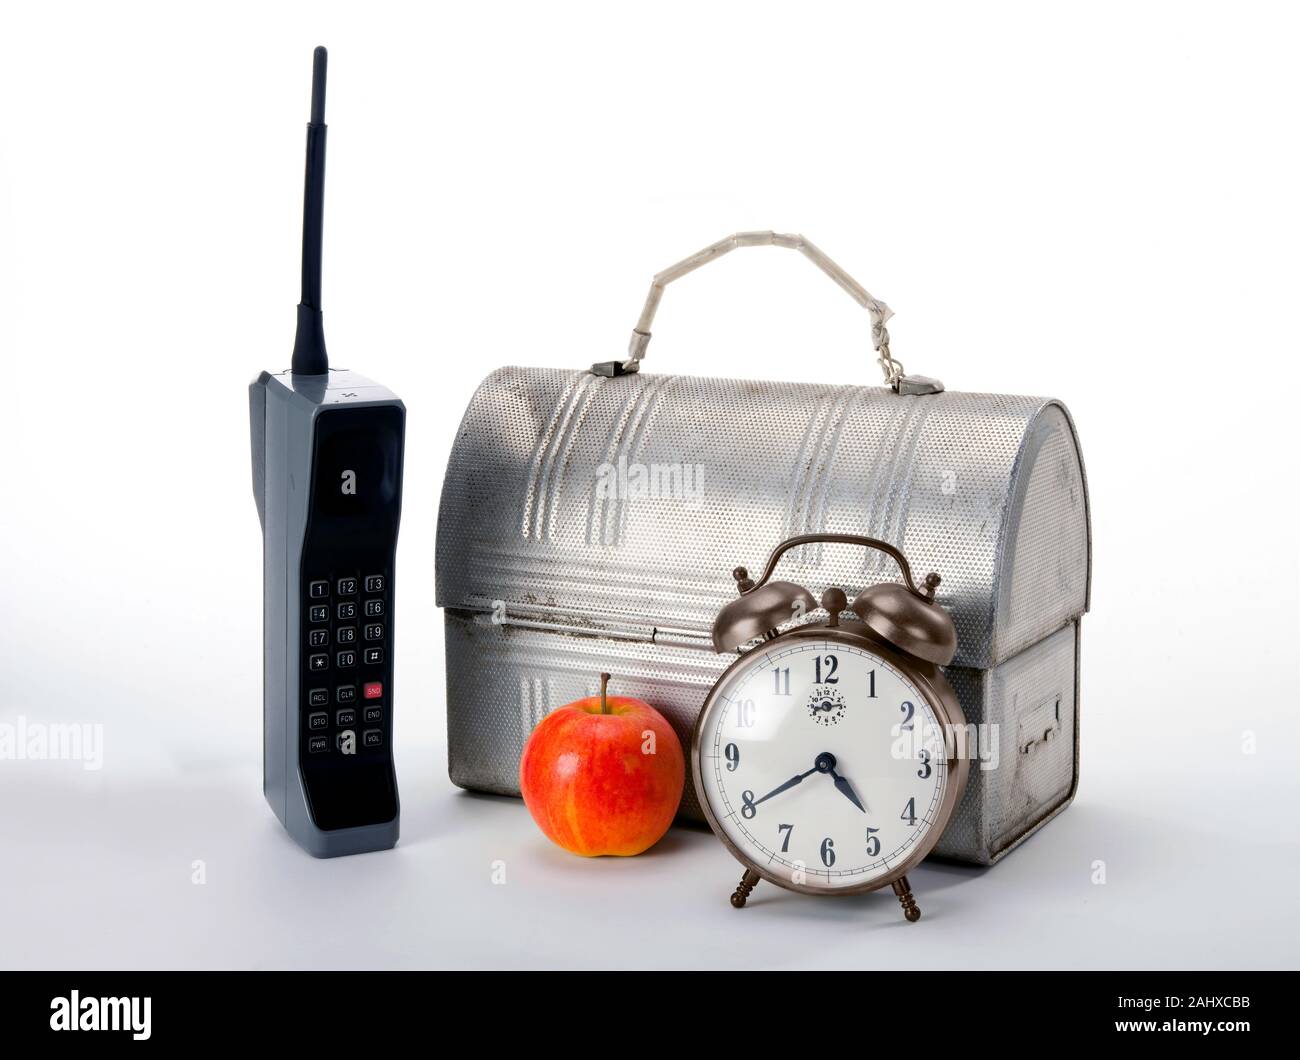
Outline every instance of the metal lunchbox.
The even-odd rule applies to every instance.
[[[937,598],[952,614],[960,637],[956,656],[945,670],[967,717],[974,754],[967,791],[934,853],[966,862],[992,864],[1068,805],[1078,785],[1080,622],[1089,605],[1091,556],[1088,499],[1080,449],[1069,412],[1053,398],[949,392],[936,380],[905,374],[889,352],[888,310],[804,238],[767,232],[733,235],[656,276],[625,360],[574,370],[505,367],[488,376],[470,401],[456,437],[443,487],[436,545],[437,604],[444,609],[450,777],[462,788],[518,795],[518,762],[528,733],[549,710],[595,691],[600,671],[614,673],[618,693],[648,700],[670,719],[685,746],[705,694],[734,656],[714,654],[710,625],[735,592],[734,567],[759,567],[778,542],[812,531],[864,534],[896,544],[919,568],[943,575]],[[869,311],[885,387],[796,384],[641,373],[651,322],[665,284],[738,246],[779,245],[803,252]],[[814,590],[837,584],[849,592],[898,575],[883,556],[835,545],[808,545],[783,558],[780,575]],[[689,780],[680,815],[703,820]]]

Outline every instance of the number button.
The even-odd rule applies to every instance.
[[[339,668],[351,668],[356,666],[357,659],[355,651],[347,650],[337,652],[336,663]]]
[[[340,685],[335,690],[335,699],[338,704],[350,704],[355,702],[356,698],[356,685]]]
[[[309,705],[312,707],[322,707],[327,705],[329,701],[329,692],[327,688],[317,688],[309,690]]]
[[[328,669],[329,665],[329,658],[327,654],[322,653],[309,656],[309,669],[314,672],[320,672]]]
[[[380,593],[384,592],[385,586],[385,579],[383,575],[370,575],[365,578],[365,591],[368,593]]]
[[[309,621],[313,624],[318,624],[327,622],[329,617],[328,605],[313,605],[309,610]]]
[[[370,599],[365,601],[365,613],[366,617],[381,617],[384,613],[384,601],[381,599]]]
[[[309,632],[309,641],[310,647],[315,648],[325,647],[328,643],[329,635],[327,629],[314,629]]]
[[[309,587],[309,596],[314,599],[326,598],[329,594],[329,583],[325,580],[315,580],[310,582]]]
[[[350,620],[355,618],[357,614],[357,604],[354,602],[344,602],[337,605],[336,614],[338,619],[342,621]]]
[[[337,643],[341,645],[354,643],[356,639],[356,626],[343,626],[336,629],[336,635]]]
[[[344,577],[337,580],[337,593],[341,596],[352,596],[357,593],[358,585],[358,580],[354,577]]]
[[[310,730],[325,730],[328,726],[328,715],[323,712],[317,712],[309,715],[308,722],[308,726]]]
[[[372,623],[366,625],[364,629],[364,636],[366,641],[375,641],[383,639],[383,625],[380,623]]]
[[[384,651],[382,647],[370,647],[365,649],[364,654],[364,660],[367,665],[376,665],[383,663]]]

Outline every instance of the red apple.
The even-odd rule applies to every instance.
[[[549,713],[535,728],[525,745],[520,766],[520,785],[524,801],[542,831],[560,847],[582,856],[637,855],[656,843],[668,829],[678,809],[684,785],[684,755],[674,730],[660,713],[643,700],[605,694],[609,674],[601,674],[601,694],[572,702]]]

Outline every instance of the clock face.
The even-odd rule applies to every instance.
[[[754,649],[715,687],[700,722],[697,753],[701,793],[719,830],[753,867],[784,883],[815,890],[865,889],[896,870],[933,834],[951,782],[941,721],[930,703],[904,672],[857,643],[829,636],[779,640]]]

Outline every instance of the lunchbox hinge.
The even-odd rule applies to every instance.
[[[507,628],[528,629],[561,635],[615,640],[623,642],[653,644],[666,647],[685,648],[713,652],[710,630],[703,628],[653,625],[627,616],[554,609],[535,604],[520,604],[497,600],[486,604],[475,604],[453,609],[470,615],[476,624],[490,624]]]

